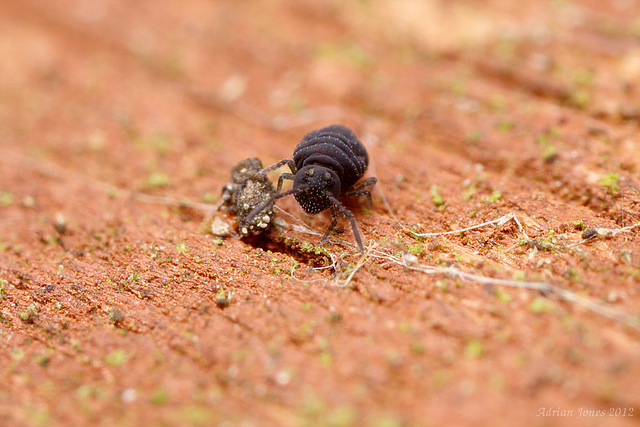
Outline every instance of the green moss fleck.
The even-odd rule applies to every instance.
[[[125,364],[129,357],[125,351],[121,349],[118,349],[113,351],[104,357],[104,362],[109,365],[115,367],[119,367]]]
[[[441,195],[440,195],[438,186],[434,185],[432,185],[430,189],[431,194],[433,203],[436,207],[440,207],[444,205],[445,203]]]
[[[620,179],[620,175],[616,173],[612,172],[599,178],[599,183],[612,195],[617,193],[620,189],[619,183]]]
[[[501,199],[502,197],[502,193],[499,191],[495,191],[489,196],[485,197],[485,202],[491,204],[495,203]]]
[[[506,304],[510,303],[512,301],[512,297],[511,296],[500,289],[496,289],[495,291],[495,295],[497,299]]]
[[[146,183],[146,187],[150,189],[162,188],[168,186],[170,181],[169,176],[161,172],[152,172],[147,178]]]
[[[548,299],[544,297],[536,297],[532,302],[529,307],[529,311],[535,314],[548,313],[553,311],[554,307],[553,303]]]
[[[157,405],[163,405],[167,403],[169,399],[168,393],[167,389],[163,386],[154,391],[151,395],[150,400],[152,404]]]
[[[0,190],[0,206],[5,207],[9,206],[13,203],[14,199],[14,198],[13,194],[7,191]]]
[[[30,305],[21,312],[19,316],[22,321],[26,323],[30,324],[34,323],[37,316],[37,309],[35,305]]]
[[[484,351],[482,343],[476,339],[472,339],[466,346],[464,350],[464,354],[469,357],[474,358],[480,358],[484,353]]]

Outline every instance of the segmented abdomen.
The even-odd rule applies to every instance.
[[[339,125],[332,125],[312,132],[306,135],[296,147],[293,154],[293,159],[297,169],[315,164],[332,169],[339,176],[341,183],[341,192],[350,189],[364,174],[368,165],[368,156],[364,146],[350,129]]]

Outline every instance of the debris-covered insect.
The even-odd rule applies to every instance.
[[[371,205],[371,190],[376,182],[376,178],[372,177],[358,183],[366,171],[369,160],[365,147],[349,128],[339,125],[333,125],[308,133],[294,149],[293,160],[285,159],[272,166],[261,171],[259,175],[266,176],[267,172],[274,170],[286,164],[293,173],[284,173],[279,176],[276,192],[260,205],[256,207],[245,217],[250,222],[256,217],[265,216],[264,209],[271,209],[275,200],[292,194],[305,212],[315,214],[329,208],[331,208],[332,220],[321,240],[322,244],[337,223],[339,213],[345,215],[350,221],[359,249],[365,251],[353,214],[343,206],[337,197],[352,197],[366,195]],[[293,180],[293,187],[290,191],[281,192],[284,179]]]
[[[219,209],[226,212],[237,215],[238,231],[243,236],[260,234],[268,228],[274,219],[274,205],[272,197],[275,192],[274,187],[265,174],[258,173],[264,168],[259,158],[249,158],[239,162],[231,171],[231,181],[222,189],[222,204]],[[257,206],[261,207],[260,215],[249,215]]]

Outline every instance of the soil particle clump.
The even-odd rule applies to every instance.
[[[262,162],[257,158],[249,158],[239,162],[231,171],[231,181],[222,188],[222,204],[219,210],[237,215],[237,229],[241,236],[258,235],[267,230],[272,223],[275,215],[273,203],[268,204],[260,213],[247,221],[247,217],[252,210],[267,201],[275,192],[275,188],[266,175],[258,173],[263,169]]]

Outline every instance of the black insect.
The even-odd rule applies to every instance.
[[[276,193],[246,216],[246,221],[250,220],[277,199],[293,194],[295,198],[305,212],[315,214],[329,208],[331,208],[332,220],[321,240],[322,244],[337,223],[340,212],[349,219],[360,251],[365,251],[353,214],[343,206],[337,197],[352,197],[366,195],[371,206],[371,190],[376,182],[376,178],[372,177],[358,183],[366,171],[369,162],[368,155],[364,146],[349,128],[339,125],[333,125],[308,133],[296,147],[293,154],[293,160],[285,159],[270,167],[262,170],[260,174],[265,174],[286,164],[293,173],[284,173],[279,176]],[[281,192],[284,179],[293,180],[293,187],[290,191]]]

